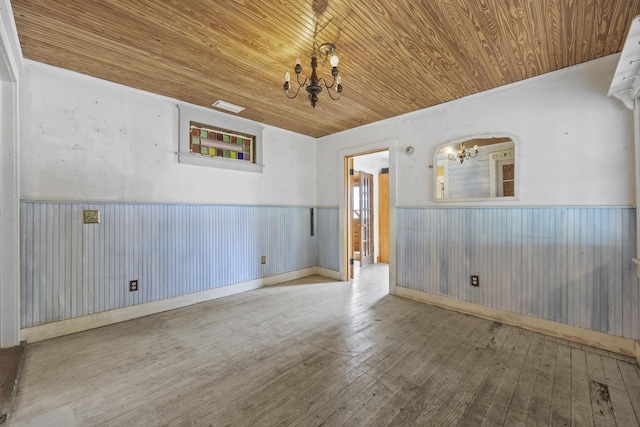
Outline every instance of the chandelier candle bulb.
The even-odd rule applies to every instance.
[[[296,60],[296,64],[294,70],[294,72],[298,75],[300,75],[302,71],[301,62],[300,64],[300,59],[299,56]]]
[[[338,66],[339,60],[338,56],[337,55],[333,55],[330,60],[330,63],[334,68]]]

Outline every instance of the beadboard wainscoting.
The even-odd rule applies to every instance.
[[[21,206],[21,322],[22,328],[200,292],[318,266],[318,237],[311,236],[310,207],[109,203],[49,202],[22,201]],[[83,224],[83,210],[100,210],[100,224]],[[129,291],[129,280],[138,280],[138,291]],[[266,256],[266,264],[261,264],[261,256]]]
[[[633,339],[640,340],[640,286],[632,259],[635,255],[635,209],[624,207],[564,207],[556,208],[397,208],[398,239],[398,286],[579,327]],[[470,275],[479,275],[479,287],[470,285]]]
[[[338,207],[323,207],[316,209],[317,215],[318,245],[318,266],[330,270],[339,271],[339,211]]]

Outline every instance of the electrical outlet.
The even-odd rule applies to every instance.
[[[471,275],[471,286],[479,286],[479,276],[477,275]]]
[[[129,290],[130,292],[139,290],[138,289],[138,280],[130,280],[129,285]]]
[[[261,256],[261,264],[266,264],[266,256],[262,255],[264,256]]]

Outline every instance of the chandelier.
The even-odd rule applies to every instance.
[[[462,164],[465,160],[469,160],[476,157],[478,153],[478,145],[474,145],[473,149],[466,149],[464,143],[460,143],[458,151],[455,151],[450,147],[448,151],[448,158],[453,161],[458,161]]]
[[[317,71],[318,57],[323,65],[326,62],[328,57],[335,51],[335,45],[332,43],[324,43],[318,46],[314,39],[312,56],[311,57],[311,67],[312,71],[310,77],[305,77],[302,83],[300,76],[302,72],[302,68],[300,62],[300,58],[297,58],[294,70],[297,82],[297,87],[294,94],[290,95],[291,84],[290,82],[291,74],[287,71],[285,75],[285,81],[283,86],[286,96],[290,99],[296,98],[301,89],[305,88],[312,107],[315,108],[318,101],[318,94],[322,91],[324,87],[332,100],[339,100],[342,91],[341,78],[337,67],[339,60],[336,55],[332,55],[329,61],[332,67],[331,73],[332,81],[329,85],[324,78],[318,78]],[[331,94],[331,89],[335,86],[336,95]]]

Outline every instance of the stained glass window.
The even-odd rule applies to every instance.
[[[255,136],[228,130],[219,129],[212,126],[190,121],[190,152],[204,156],[234,159],[239,161],[255,163]]]

